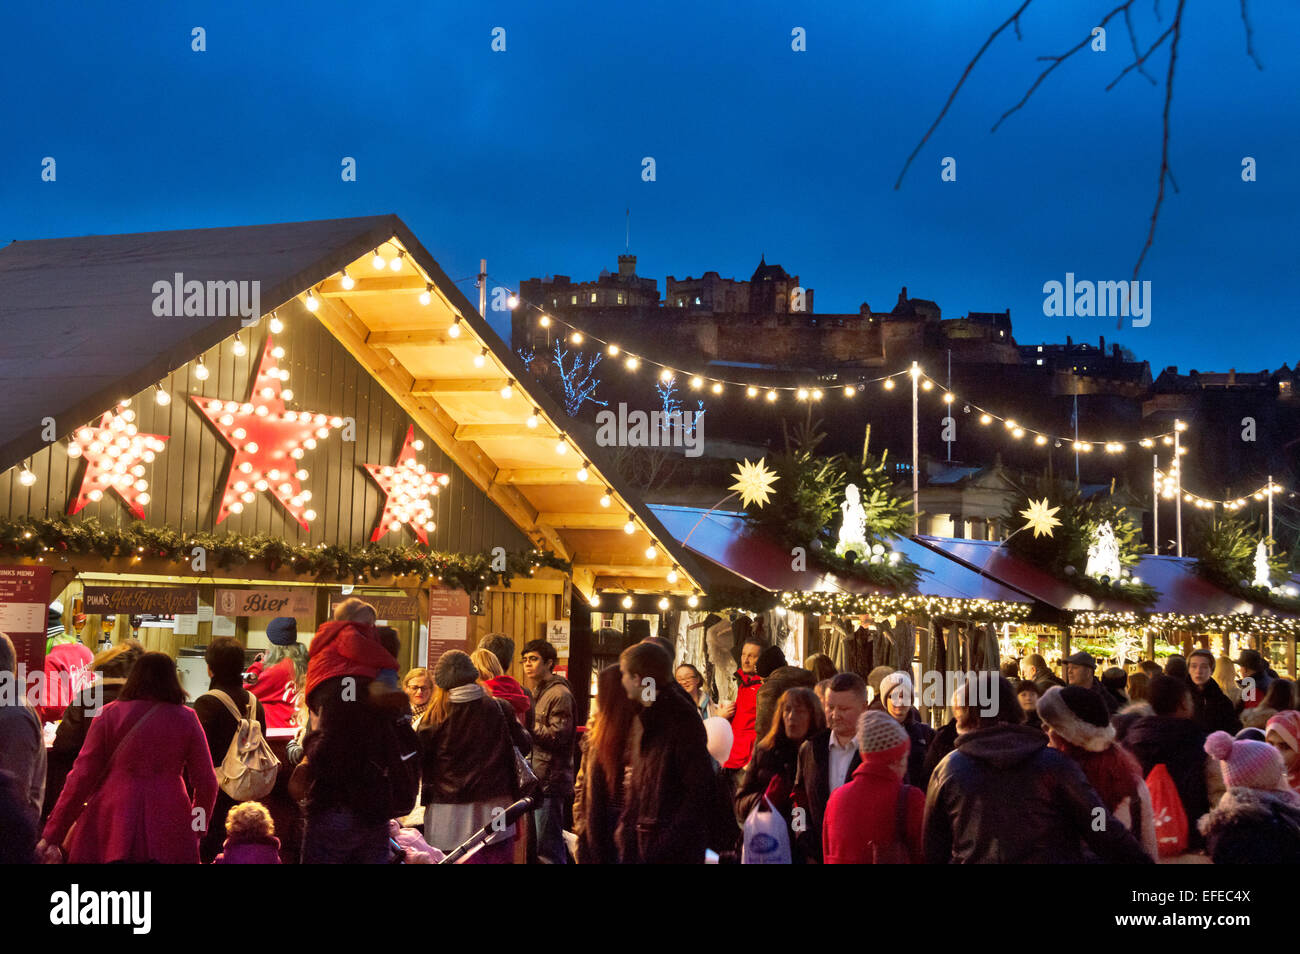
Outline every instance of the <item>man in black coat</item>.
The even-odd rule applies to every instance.
[[[952,699],[959,734],[956,748],[936,769],[927,792],[924,825],[924,846],[927,863],[1079,863],[1089,860],[1084,845],[1104,863],[1152,863],[1136,839],[1105,807],[1075,761],[1048,746],[1046,733],[1022,724],[1022,714],[1013,689],[1006,679],[998,676],[989,698],[966,702],[978,690],[963,684]]]
[[[1118,712],[1120,705],[1117,699],[1108,691],[1096,677],[1096,662],[1090,654],[1081,650],[1063,660],[1068,684],[1088,689],[1096,693],[1106,707],[1108,714],[1112,716]]]
[[[1215,660],[1212,653],[1205,649],[1196,649],[1187,658],[1188,673],[1194,709],[1192,719],[1207,734],[1222,730],[1234,735],[1241,727],[1232,702],[1212,677]]]
[[[792,827],[801,850],[810,861],[820,863],[823,858],[822,825],[827,804],[833,791],[848,781],[861,763],[861,756],[855,739],[858,721],[868,707],[866,684],[857,673],[845,672],[834,676],[827,691],[828,728],[809,737],[800,747],[796,773]]]
[[[713,800],[723,797],[715,783],[705,730],[696,705],[672,679],[671,656],[654,643],[642,642],[629,647],[619,656],[623,684],[629,698],[640,705],[640,738],[634,749],[624,811],[615,836],[623,864],[703,864],[710,834]]]

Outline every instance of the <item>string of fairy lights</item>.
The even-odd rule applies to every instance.
[[[1190,503],[1200,509],[1211,509],[1217,505],[1229,511],[1235,511],[1243,508],[1253,501],[1265,501],[1271,496],[1285,492],[1285,486],[1269,481],[1255,490],[1237,497],[1231,497],[1222,499],[1206,497],[1188,491],[1184,488],[1182,492],[1184,502]],[[1154,469],[1154,483],[1163,499],[1174,499],[1179,493],[1179,476],[1178,467],[1175,463],[1167,472],[1158,468]]]
[[[535,312],[538,327],[549,330],[555,328],[571,346],[579,348],[595,345],[604,349],[606,356],[619,362],[626,372],[634,374],[643,369],[656,370],[659,380],[666,383],[682,377],[693,391],[721,395],[730,389],[741,390],[746,398],[773,405],[791,396],[798,402],[819,402],[837,392],[845,399],[855,398],[873,385],[879,385],[887,392],[899,387],[899,380],[916,376],[919,392],[937,392],[946,406],[960,406],[965,414],[974,415],[981,426],[989,427],[999,422],[1013,440],[1028,439],[1038,446],[1068,447],[1075,452],[1087,454],[1099,451],[1109,454],[1121,454],[1131,446],[1154,448],[1158,442],[1171,447],[1175,442],[1175,429],[1141,438],[1095,440],[1057,434],[1026,425],[1009,415],[1001,414],[962,397],[916,366],[846,384],[808,385],[765,384],[690,371],[627,349],[612,341],[591,333],[512,292],[506,300],[512,311],[522,307]],[[1178,431],[1186,430],[1185,424],[1179,423]]]

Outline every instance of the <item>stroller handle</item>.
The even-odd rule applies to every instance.
[[[480,847],[493,835],[514,824],[534,807],[535,801],[533,797],[525,797],[516,801],[505,809],[503,815],[498,816],[474,833],[471,837],[448,853],[439,864],[455,864],[467,855]]]

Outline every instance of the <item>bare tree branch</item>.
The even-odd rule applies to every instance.
[[[1253,31],[1251,23],[1249,19],[1247,8],[1247,0],[1241,0],[1240,6],[1241,12],[1241,17],[1245,28],[1247,53],[1254,62],[1258,70],[1262,71],[1263,67],[1256,55],[1253,49]]]
[[[1018,37],[1019,35],[1018,19],[1034,0],[1025,0],[1012,16],[992,32],[978,52],[966,67],[944,106],[936,119],[909,156],[894,186],[895,191],[900,188],[903,179],[911,163],[943,119],[959,91],[975,65],[1000,33],[1009,25],[1015,24]]]
[[[1166,80],[1166,92],[1162,120],[1162,150],[1158,192],[1146,241],[1141,251],[1133,272],[1133,279],[1136,280],[1145,257],[1152,244],[1159,214],[1164,196],[1165,182],[1169,174],[1169,117],[1173,91],[1177,50],[1180,37],[1181,20],[1186,0],[1179,0],[1178,6],[1175,12],[1172,27],[1174,31],[1169,64]]]
[[[1131,19],[1131,11],[1127,6],[1124,10],[1124,17],[1131,43],[1131,45],[1135,58],[1140,60],[1136,35]],[[1138,68],[1140,73],[1153,85],[1157,85],[1157,81],[1139,65]]]
[[[1164,42],[1173,33],[1177,21],[1173,25],[1160,35],[1147,51],[1122,70],[1119,75],[1106,86],[1106,91],[1110,91],[1127,73],[1135,68],[1140,70],[1141,66]]]
[[[1049,60],[1053,63],[1040,74],[1019,102],[1002,114],[990,131],[995,132],[1005,119],[1024,106],[1031,96],[1047,77],[1053,71],[1072,55],[1089,44],[1094,39],[1091,30],[1088,35],[1075,46],[1063,54],[1056,56],[1039,57],[1040,60]],[[1125,0],[1125,2],[1110,12],[1100,22],[1097,26],[1102,27],[1117,14],[1126,10],[1135,0]]]

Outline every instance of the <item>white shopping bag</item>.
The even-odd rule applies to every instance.
[[[742,860],[742,864],[792,864],[788,829],[784,817],[775,809],[770,800],[764,798],[751,812],[745,821]]]

